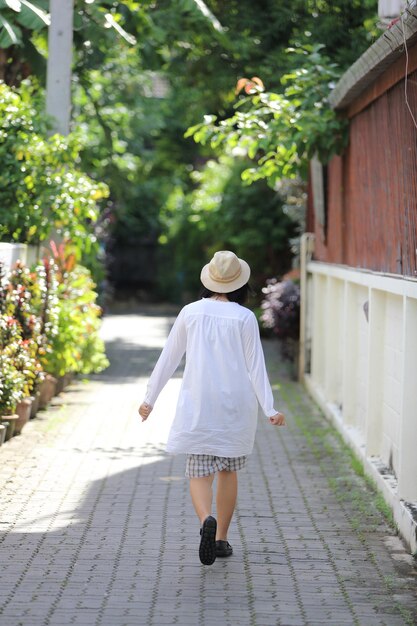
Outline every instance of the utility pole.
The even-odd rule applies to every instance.
[[[48,52],[47,75],[46,112],[55,119],[54,131],[64,135],[69,134],[71,111],[71,79],[72,57],[74,0],[50,0],[50,10],[51,20],[48,37]]]

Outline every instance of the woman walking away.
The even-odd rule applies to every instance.
[[[274,409],[272,392],[266,370],[257,321],[254,314],[243,305],[248,293],[249,265],[230,251],[218,251],[200,273],[204,289],[202,299],[185,306],[178,315],[162,352],[149,380],[145,400],[138,409],[143,421],[148,418],[158,396],[186,353],[186,363],[175,416],[167,442],[167,451],[171,453],[187,453],[186,475],[190,480],[190,491],[193,505],[201,523],[199,552],[200,562],[210,566],[217,557],[229,557],[233,551],[227,539],[228,530],[234,512],[237,495],[237,471],[245,466],[247,456],[252,452],[257,422],[258,402],[272,425],[285,426],[285,416]],[[212,515],[212,484],[217,474],[217,492],[216,499],[217,521]]]

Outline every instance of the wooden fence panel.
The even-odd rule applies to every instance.
[[[350,120],[350,142],[345,154],[332,160],[328,169],[327,222],[325,231],[316,224],[316,246],[315,259],[417,278],[417,130],[405,101],[405,83],[403,79]],[[417,70],[408,76],[408,102],[417,121]]]

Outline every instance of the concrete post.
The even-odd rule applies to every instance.
[[[312,354],[311,377],[315,385],[320,388],[324,388],[325,358],[325,328],[326,324],[325,317],[326,306],[325,308],[326,288],[327,282],[325,277],[315,273],[313,276],[313,291],[314,295],[313,308],[312,339]]]
[[[412,503],[417,500],[417,407],[416,401],[417,367],[417,300],[405,297],[404,302],[403,364],[402,407],[400,428],[399,449],[398,494],[401,499]]]
[[[368,394],[367,402],[366,447],[366,452],[368,456],[381,455],[382,433],[382,401],[385,333],[385,310],[386,296],[385,292],[370,288],[369,313],[369,337],[368,352],[369,356],[368,367],[368,382],[367,386]]]
[[[343,418],[346,424],[355,424],[355,416],[357,396],[357,384],[356,379],[357,373],[358,351],[358,309],[356,294],[356,285],[345,280],[344,291],[343,341],[343,375],[342,392]]]
[[[306,345],[309,338],[307,335],[307,315],[309,310],[314,304],[308,301],[307,292],[307,266],[312,256],[314,249],[314,235],[311,233],[305,233],[301,236],[300,245],[300,326],[298,376],[299,381],[303,381],[306,368]]]
[[[336,278],[331,277],[327,277],[325,308],[325,329],[324,333],[325,347],[325,360],[324,364],[325,372],[325,380],[324,389],[327,397],[330,402],[336,404],[339,408],[342,403],[342,380],[343,358],[343,337],[342,333],[343,327],[344,289],[344,285],[342,281]]]
[[[64,135],[69,134],[71,110],[71,79],[74,0],[50,0],[51,23],[49,28],[48,45],[46,112],[56,120],[54,131]]]

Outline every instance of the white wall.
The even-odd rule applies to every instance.
[[[22,243],[14,243],[0,242],[0,260],[4,265],[6,272],[10,271],[18,260],[30,267],[32,265],[37,263],[41,257],[41,249],[40,245],[36,246]]]
[[[0,242],[0,260],[4,265],[6,272],[10,271],[13,265],[19,260],[26,264],[27,256],[27,244],[19,244],[3,242]]]
[[[382,437],[380,455],[385,465],[393,469],[394,473],[398,477],[399,435],[402,404],[401,392],[403,375],[402,364],[404,358],[402,341],[403,331],[403,318],[402,314],[403,298],[386,294],[385,303],[384,336],[384,349],[381,388]]]
[[[367,471],[372,475],[392,508],[401,532],[413,551],[417,550],[416,525],[411,516],[411,505],[417,506],[417,281],[324,263],[308,262],[305,278],[304,327],[306,351],[311,345],[311,354],[303,357],[306,369],[303,377],[308,389],[363,460]]]
[[[390,22],[394,18],[398,17],[405,9],[407,2],[406,0],[378,0],[378,14],[380,18],[383,22]]]

